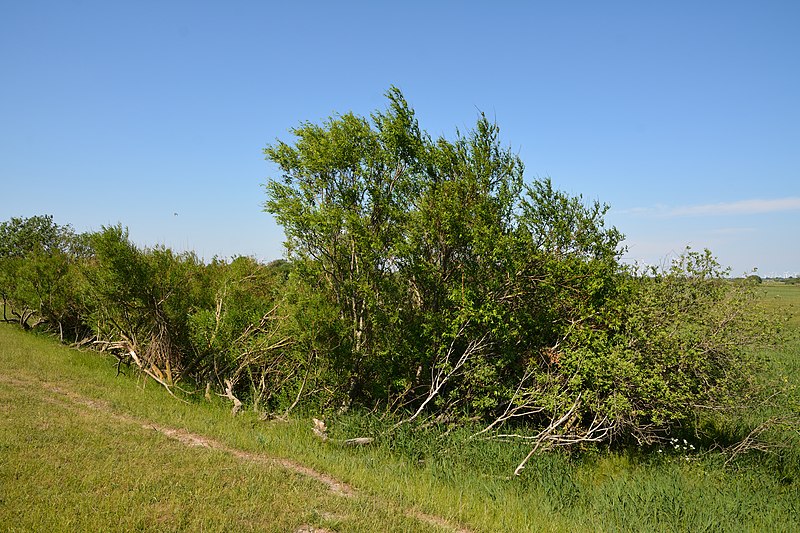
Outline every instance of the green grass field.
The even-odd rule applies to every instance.
[[[780,311],[788,317],[790,326],[800,330],[800,285],[796,284],[792,285],[772,282],[763,283],[765,294],[765,302],[771,307]]]
[[[788,447],[773,455],[750,454],[725,467],[723,455],[689,449],[693,438],[680,435],[679,448],[589,452],[579,455],[552,453],[535,457],[518,479],[507,477],[526,449],[496,442],[468,441],[457,431],[446,441],[410,431],[368,447],[353,449],[320,442],[312,436],[309,416],[290,421],[259,421],[251,412],[232,419],[229,407],[221,399],[208,402],[199,394],[182,404],[153,383],[133,376],[115,376],[114,361],[96,353],[72,350],[4,324],[0,325],[0,531],[16,531],[643,531],[800,531],[800,443],[795,430],[778,436]],[[788,385],[800,385],[800,341],[769,352],[770,371],[786,378]],[[787,313],[800,309],[800,286],[765,285],[765,303]],[[369,416],[339,421],[353,426],[331,429],[348,435],[370,430]],[[797,315],[788,324],[800,329]]]

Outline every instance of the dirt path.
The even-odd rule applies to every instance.
[[[361,495],[351,486],[329,475],[291,460],[260,453],[249,452],[235,448],[215,439],[179,428],[165,426],[116,411],[108,402],[87,397],[54,383],[32,380],[0,375],[0,382],[19,388],[30,390],[34,387],[39,387],[47,393],[46,401],[74,407],[86,408],[101,412],[107,416],[122,423],[138,425],[144,429],[155,431],[187,446],[207,448],[226,453],[240,460],[278,467],[317,481],[325,485],[332,493],[345,497],[357,496],[371,498],[376,497],[365,495]],[[472,533],[471,530],[454,525],[440,517],[410,509],[405,511],[406,515],[417,520],[442,529],[458,533]],[[317,529],[301,529],[297,533],[301,531],[314,531],[322,533],[326,530]]]

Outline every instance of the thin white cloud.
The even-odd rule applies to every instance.
[[[721,215],[743,215],[769,213],[796,210],[800,210],[800,197],[790,197],[770,200],[758,199],[754,199],[735,202],[700,205],[674,208],[670,213],[674,216],[698,216]]]
[[[748,227],[727,227],[725,228],[719,228],[713,229],[708,231],[708,234],[714,236],[739,236],[756,233],[756,228]]]
[[[800,210],[800,197],[788,197],[775,199],[753,199],[731,202],[686,206],[670,207],[662,205],[644,208],[639,207],[621,211],[621,213],[636,215],[651,215],[669,217],[701,216],[736,215],[748,215]]]

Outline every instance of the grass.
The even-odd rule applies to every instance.
[[[762,285],[764,290],[764,298],[763,302],[769,307],[783,314],[787,319],[787,324],[796,330],[800,330],[800,285],[796,284],[788,284],[776,282],[766,282]]]
[[[466,440],[467,427],[442,438],[408,430],[368,448],[348,449],[314,440],[307,417],[285,422],[261,422],[251,412],[232,419],[223,400],[178,402],[152,383],[133,377],[115,377],[114,362],[97,354],[75,351],[4,325],[0,329],[0,529],[15,531],[97,531],[101,530],[198,531],[296,531],[304,525],[331,531],[448,531],[416,516],[422,511],[474,531],[800,531],[800,444],[790,431],[784,436],[790,447],[775,455],[747,455],[726,467],[720,453],[691,451],[692,438],[679,435],[678,448],[588,452],[573,456],[555,453],[534,457],[519,479],[507,477],[526,450],[506,444]],[[352,485],[358,494],[350,498],[334,494],[324,484],[284,468],[243,460],[221,450],[189,447],[136,423],[133,419],[192,431],[243,451],[291,459]],[[800,384],[800,342],[766,353],[772,370],[795,386]],[[765,285],[765,303],[788,314],[790,306],[800,307],[800,287]],[[331,421],[331,431],[349,436],[375,433],[378,422],[367,414]],[[104,402],[104,409],[89,409],[51,391],[54,385],[75,395]],[[789,326],[800,329],[796,317]]]
[[[292,531],[304,523],[327,525],[333,516],[359,516],[314,483],[273,468],[262,468],[231,460],[223,453],[190,448],[138,427],[119,423],[101,414],[68,405],[59,405],[6,384],[0,390],[0,400],[5,406],[1,440],[3,449],[2,470],[3,491],[0,520],[6,531],[101,531],[109,529],[167,531]],[[373,518],[383,518],[383,513],[373,513]]]
[[[0,531],[296,531],[305,526],[333,531],[374,531],[377,523],[385,531],[438,531],[435,527],[408,515],[404,507],[369,496],[342,497],[313,479],[287,469],[244,460],[218,450],[188,446],[142,426],[138,419],[204,431],[210,435],[228,434],[227,442],[263,452],[264,445],[250,419],[231,420],[223,406],[190,406],[179,403],[159,390],[132,379],[115,379],[109,361],[91,353],[71,351],[46,339],[36,338],[4,325],[0,330]],[[92,409],[52,390],[54,383],[58,390],[103,402],[104,409]],[[286,441],[293,438],[286,427],[270,433],[273,440]]]

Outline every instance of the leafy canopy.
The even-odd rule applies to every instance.
[[[631,438],[648,441],[662,437],[669,428],[691,423],[699,406],[722,409],[744,394],[754,367],[747,348],[765,340],[757,321],[742,312],[753,296],[724,281],[710,255],[689,253],[667,272],[637,274],[620,263],[623,234],[603,223],[608,207],[557,191],[549,180],[524,181],[522,160],[499,141],[499,128],[481,113],[474,127],[450,140],[428,136],[398,88],[387,91],[388,107],[365,118],[350,113],[332,117],[320,125],[304,123],[292,130],[294,143],[279,141],[265,149],[265,156],[280,167],[281,176],[266,183],[266,208],[284,228],[297,286],[326,302],[328,331],[336,333],[310,348],[324,355],[315,364],[337,370],[324,388],[340,410],[355,401],[372,408],[382,404],[410,420],[427,416],[437,420],[487,420],[487,433],[521,421],[541,429],[533,439],[537,446]]]

